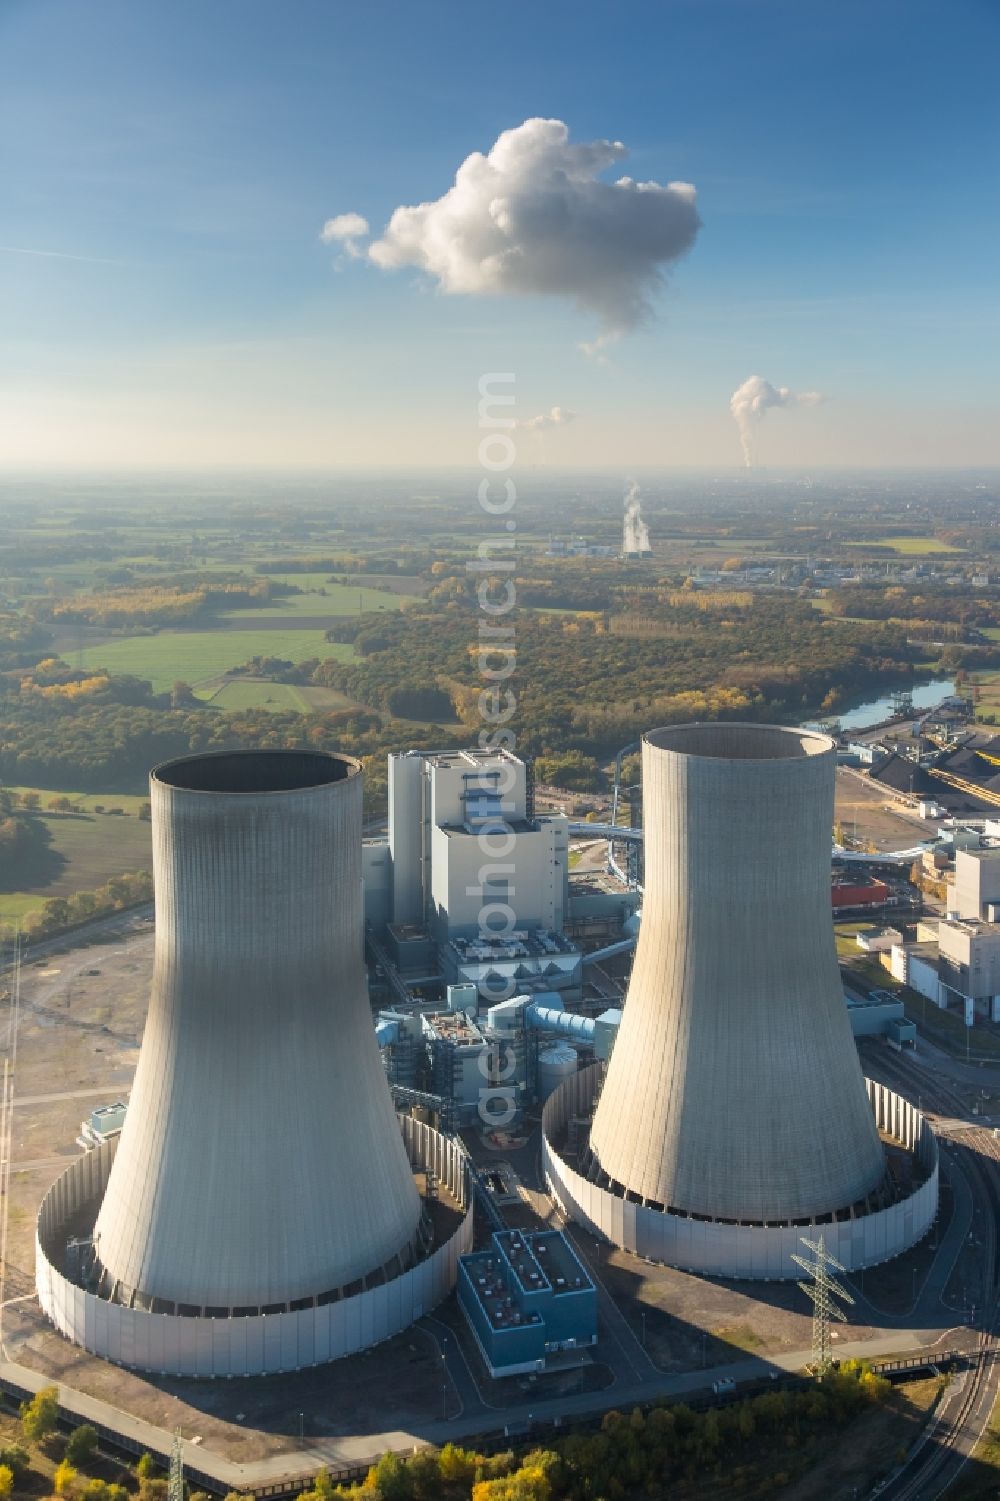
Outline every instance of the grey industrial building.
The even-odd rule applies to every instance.
[[[484,905],[513,906],[518,915],[517,927],[559,933],[565,925],[568,889],[568,824],[563,815],[536,817],[530,765],[508,752],[470,749],[435,753],[412,752],[389,757],[389,830],[393,923],[424,924],[438,941],[479,937]]]

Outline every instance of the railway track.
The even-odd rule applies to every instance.
[[[946,1393],[936,1417],[898,1471],[871,1493],[882,1501],[937,1501],[951,1489],[975,1447],[992,1410],[994,1391],[994,1365],[999,1349],[995,1330],[1000,1299],[1000,1258],[998,1254],[998,1227],[1000,1223],[1000,1141],[980,1126],[962,1133],[960,1143],[967,1149],[961,1166],[969,1179],[974,1199],[987,1209],[983,1251],[982,1322],[976,1350],[951,1401]],[[912,1097],[917,1092],[924,1108],[967,1119],[967,1107],[958,1092],[921,1066],[893,1058],[879,1059],[879,1071],[895,1086]]]

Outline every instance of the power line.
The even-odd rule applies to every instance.
[[[182,1436],[180,1428],[176,1428],[173,1434],[168,1479],[167,1501],[185,1501],[185,1495]]]
[[[832,1364],[830,1323],[833,1319],[847,1323],[847,1317],[836,1300],[840,1299],[853,1307],[854,1299],[839,1282],[835,1273],[847,1270],[826,1249],[822,1232],[815,1242],[804,1236],[799,1240],[812,1254],[812,1258],[794,1253],[791,1259],[811,1277],[809,1282],[802,1281],[798,1284],[811,1300],[814,1308],[812,1328],[812,1359],[817,1375],[822,1376],[829,1370]]]

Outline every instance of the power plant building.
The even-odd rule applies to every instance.
[[[478,935],[484,906],[495,906],[494,925],[502,929],[501,908],[510,906],[516,914],[516,928],[561,932],[565,924],[568,893],[568,824],[564,816],[535,817],[531,769],[523,760],[507,752],[464,750],[426,754],[417,751],[389,757],[389,830],[393,924],[424,924],[438,941]]]
[[[544,1109],[544,1153],[549,1187],[566,1211],[628,1249],[688,1268],[739,1276],[795,1276],[790,1256],[803,1226],[824,1224],[828,1247],[849,1268],[885,1259],[925,1234],[937,1207],[937,1159],[933,1135],[913,1107],[862,1076],[843,996],[831,923],[829,861],[836,755],[833,742],[820,734],[760,725],[704,724],[654,731],[643,739],[645,882],[642,923],[621,1028],[602,1084],[599,1064],[557,1089]],[[899,1142],[912,1155],[920,1183],[913,1196],[902,1201],[888,1173],[884,1138]],[[593,1109],[589,1139],[573,1164],[560,1151],[569,1121]]]
[[[595,1286],[566,1237],[559,1231],[528,1232],[510,1230],[494,1233],[487,1249],[465,1255],[459,1262],[458,1300],[492,1377],[544,1371],[547,1358],[559,1352],[585,1351],[597,1343],[597,1295]]]
[[[958,918],[965,919],[995,921],[1000,915],[1000,849],[959,850],[955,853],[955,879],[949,897],[949,908]]]

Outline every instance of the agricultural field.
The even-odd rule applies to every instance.
[[[985,716],[1000,716],[1000,672],[974,674],[974,681],[976,692],[976,715],[980,720]]]
[[[213,707],[225,711],[264,709],[274,712],[281,710],[302,713],[333,711],[355,707],[350,699],[335,690],[308,685],[285,684],[250,678],[225,679],[218,687],[200,690],[198,696]]]
[[[17,890],[0,890],[0,923],[17,922],[30,911],[39,909],[46,898],[71,895],[77,891],[95,890],[115,875],[152,868],[150,823],[133,815],[121,816],[88,812],[68,814],[42,813],[33,816],[46,836],[17,869]],[[109,797],[97,800],[107,807],[124,807],[128,799]]]
[[[860,548],[880,547],[887,548],[901,555],[914,556],[924,556],[932,554],[962,554],[966,549],[948,543],[942,542],[933,537],[895,536],[890,535],[881,537],[871,537],[861,541],[849,541],[844,544],[849,547]]]
[[[267,605],[244,608],[223,612],[220,619],[260,620],[265,623],[269,618],[297,616],[336,618],[383,610],[394,610],[405,607],[406,599],[399,594],[367,586],[363,583],[343,585],[329,582],[327,574],[268,574],[273,583],[291,585],[303,592],[277,596]]]
[[[350,645],[329,643],[321,630],[262,630],[161,632],[155,635],[128,637],[109,641],[101,645],[84,647],[75,657],[82,667],[95,670],[103,668],[114,674],[129,674],[152,682],[154,692],[168,691],[177,680],[194,686],[224,674],[255,656],[269,656],[297,662],[310,658],[336,657],[341,660],[350,660],[354,650]]]
[[[145,794],[111,792],[93,793],[57,788],[9,784],[3,784],[15,794],[36,793],[39,799],[41,812],[46,812],[48,802],[55,798],[66,797],[72,802],[74,811],[95,815],[98,809],[121,808],[128,816],[136,816],[142,804],[149,800]]]

